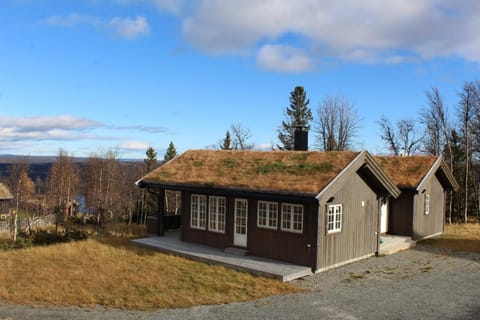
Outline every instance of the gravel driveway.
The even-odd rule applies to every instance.
[[[234,303],[226,305],[202,306],[186,309],[147,311],[134,311],[108,310],[101,308],[47,308],[0,304],[0,319],[368,319],[480,319],[480,254],[466,253],[444,249],[438,249],[418,244],[415,248],[388,256],[371,258],[293,282],[294,284],[308,289],[305,293],[278,296],[242,303]]]

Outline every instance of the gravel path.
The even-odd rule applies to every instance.
[[[0,304],[0,319],[368,319],[480,319],[480,254],[459,252],[445,249],[438,249],[418,244],[414,249],[383,257],[371,258],[293,282],[294,284],[309,289],[304,293],[271,297],[243,303],[234,303],[226,305],[202,306],[186,309],[176,309],[149,311],[135,311],[109,310],[102,308],[50,308]]]

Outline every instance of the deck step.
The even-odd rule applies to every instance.
[[[241,256],[246,256],[248,252],[247,250],[239,248],[233,247],[228,247],[224,249],[224,252],[227,253],[233,254]]]
[[[416,241],[415,241],[408,237],[393,237],[391,238],[382,238],[388,241],[386,241],[380,245],[380,249],[378,253],[386,255],[392,254],[396,252],[405,250],[413,247],[416,245]]]

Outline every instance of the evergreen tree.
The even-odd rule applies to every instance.
[[[170,160],[177,156],[176,148],[175,147],[172,141],[171,141],[166,152],[164,156],[163,163],[165,163]]]
[[[230,132],[227,130],[225,137],[222,141],[221,144],[220,148],[223,150],[230,150],[232,149],[231,142],[232,144]]]
[[[312,113],[308,105],[310,101],[307,99],[306,92],[303,87],[297,86],[290,94],[290,106],[285,109],[285,119],[278,131],[278,137],[281,144],[277,146],[283,150],[292,150],[294,146],[294,134],[296,126],[303,126],[308,130],[310,127],[310,123],[313,119]]]
[[[149,172],[156,168],[157,164],[157,152],[151,147],[149,147],[146,152],[146,155],[147,157],[144,161],[146,167],[146,171]]]

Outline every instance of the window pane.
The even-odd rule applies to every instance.
[[[291,206],[289,205],[282,205],[282,229],[290,229],[291,227]]]

